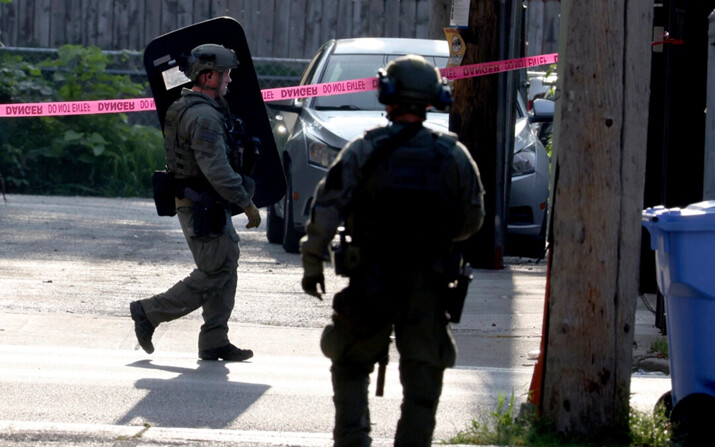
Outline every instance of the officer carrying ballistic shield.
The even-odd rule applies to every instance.
[[[252,350],[235,347],[228,339],[228,321],[234,308],[239,254],[239,239],[231,220],[232,210],[239,208],[246,213],[248,220],[247,229],[260,226],[260,214],[252,199],[254,190],[252,180],[232,167],[230,161],[233,149],[230,144],[231,117],[225,97],[231,78],[231,70],[239,67],[238,59],[232,50],[216,44],[204,44],[194,48],[182,70],[193,83],[193,87],[182,89],[180,97],[168,109],[165,117],[164,132],[167,169],[173,176],[175,184],[175,205],[181,227],[197,267],[192,273],[165,292],[146,299],[130,303],[130,310],[139,344],[148,354],[154,351],[152,336],[156,327],[161,323],[171,321],[201,308],[204,321],[198,339],[199,359],[208,360],[243,361],[253,357]]]
[[[451,104],[451,92],[435,67],[420,56],[410,55],[394,60],[378,72],[378,100],[385,105],[391,124],[370,130],[344,147],[317,188],[301,249],[304,272],[302,287],[306,293],[321,298],[324,292],[323,258],[337,231],[341,228],[340,244],[333,250],[336,271],[349,277],[349,285],[334,296],[332,323],[323,330],[320,349],[330,358],[335,408],[334,446],[369,446],[371,442],[367,391],[370,374],[377,362],[384,366],[393,330],[400,355],[399,368],[403,392],[403,400],[395,437],[395,446],[431,446],[437,407],[441,393],[444,369],[455,364],[456,350],[448,323],[459,316],[449,314],[462,307],[452,305],[455,289],[466,293],[466,287],[453,287],[464,267],[457,245],[480,229],[484,217],[483,188],[475,162],[454,134],[434,131],[422,126],[429,105],[444,110]]]

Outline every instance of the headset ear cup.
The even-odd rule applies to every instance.
[[[383,104],[393,104],[397,102],[396,87],[394,79],[388,76],[383,68],[378,71],[378,101]]]
[[[439,86],[432,105],[439,110],[447,110],[452,103],[453,99],[451,93],[451,89],[443,79]]]

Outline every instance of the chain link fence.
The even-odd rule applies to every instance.
[[[274,58],[254,57],[253,62],[261,89],[275,88],[298,85],[303,71],[310,59]],[[128,76],[133,82],[147,86],[146,96],[150,98],[151,94],[148,85],[148,81],[143,62],[143,53],[138,51],[120,50],[122,51],[102,51],[103,54],[109,57],[110,61],[106,68],[105,73]],[[50,59],[55,59],[58,53],[58,49],[45,48],[7,47],[0,46],[0,58],[4,54],[20,56],[25,62],[38,63]],[[132,123],[159,126],[155,114],[137,113],[131,118]],[[55,68],[44,68],[49,76]]]
[[[253,61],[261,89],[281,87],[297,85],[301,75],[309,59],[253,57]],[[102,53],[110,57],[111,62],[106,71],[111,74],[127,75],[131,77],[133,81],[142,83],[148,81],[143,64],[143,52],[123,50],[121,51],[102,51]],[[0,47],[0,53],[20,55],[25,61],[37,63],[57,55],[58,50],[46,48],[8,47]]]

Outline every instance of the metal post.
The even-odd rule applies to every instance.
[[[501,169],[497,169],[496,182],[499,187],[495,201],[496,224],[495,233],[495,268],[503,268],[503,258],[506,241],[506,236],[508,205],[511,183],[511,164],[513,157],[516,96],[518,87],[517,72],[511,71],[504,73],[500,73],[498,84],[499,94],[497,110],[497,138],[496,142],[497,164]],[[517,0],[497,0],[498,8],[499,58],[503,60],[517,57],[520,53],[519,41],[524,37],[514,31],[519,29],[518,14],[522,13],[521,2]]]
[[[707,89],[706,109],[709,113],[706,114],[705,132],[704,165],[703,200],[715,200],[715,10],[709,15],[708,50]]]

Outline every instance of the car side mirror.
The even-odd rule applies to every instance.
[[[554,110],[555,104],[553,100],[544,99],[538,98],[540,99],[535,99],[533,103],[532,114],[530,121],[535,123],[546,122],[553,122]]]
[[[268,102],[265,103],[268,107],[274,110],[279,111],[294,113],[300,113],[303,107],[303,101],[296,100],[292,99],[281,100]]]

